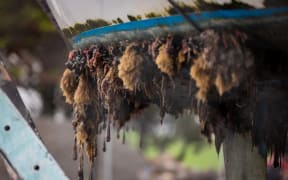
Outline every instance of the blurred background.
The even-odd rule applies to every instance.
[[[68,52],[64,42],[53,26],[34,0],[10,0],[8,1],[0,1],[0,43],[0,55],[6,59],[6,66],[18,85],[18,89],[33,118],[42,138],[48,149],[63,169],[70,179],[77,179],[78,162],[72,160],[73,138],[73,131],[71,123],[71,108],[64,103],[64,99],[59,90],[59,81],[63,71]],[[178,180],[190,179],[201,180],[219,180],[224,179],[223,157],[222,152],[217,154],[214,146],[201,136],[198,119],[189,112],[185,113],[176,120],[169,115],[165,116],[163,126],[160,122],[159,111],[156,107],[151,106],[141,114],[137,115],[125,128],[127,133],[120,132],[120,139],[117,132],[113,132],[112,142],[106,145],[106,153],[100,152],[95,169],[97,179],[112,180]],[[1,179],[10,179],[2,162],[0,172]],[[101,150],[103,143],[99,143]]]

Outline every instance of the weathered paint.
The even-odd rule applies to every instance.
[[[174,16],[154,18],[138,21],[136,21],[120,24],[109,26],[98,28],[83,32],[76,36],[72,38],[73,43],[79,43],[82,39],[91,37],[96,36],[100,37],[101,36],[111,33],[126,31],[144,30],[155,27],[159,27],[163,26],[172,27],[172,28],[180,24],[185,23],[185,19],[180,15],[174,15]],[[189,17],[198,23],[205,21],[209,21],[215,19],[243,19],[247,18],[266,17],[276,15],[280,13],[288,13],[288,7],[283,7],[279,8],[268,8],[264,9],[234,10],[220,10],[208,12],[196,13],[189,14]]]
[[[34,180],[64,180],[68,179],[64,173],[53,158],[48,152],[44,145],[20,113],[7,96],[0,88],[0,148],[2,152],[9,162],[13,167],[19,175],[21,179]],[[38,166],[40,168],[36,171],[37,167]]]

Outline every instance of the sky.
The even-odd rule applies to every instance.
[[[77,22],[82,23],[89,19],[94,19],[101,18],[110,21],[119,17],[123,19],[124,21],[127,20],[127,14],[135,15],[144,14],[148,12],[158,12],[162,10],[170,4],[166,0],[47,0],[48,4],[51,8],[61,28],[74,25]],[[241,0],[242,2],[246,2],[257,6],[260,8],[263,0]],[[194,0],[176,0],[179,2],[192,3]],[[214,0],[222,3],[231,1],[229,0]]]

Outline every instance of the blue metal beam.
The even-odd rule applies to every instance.
[[[20,179],[35,180],[64,180],[68,179],[63,172],[51,155],[50,155],[42,142],[35,133],[31,127],[6,94],[1,88],[0,90],[0,146],[1,152],[9,163],[14,169],[20,177]]]

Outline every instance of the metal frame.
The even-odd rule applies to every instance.
[[[51,155],[48,152],[44,145],[29,125],[10,100],[2,90],[0,90],[0,145],[1,150],[4,156],[13,167],[21,179],[27,179],[32,180],[37,179],[50,180],[54,179],[61,180],[68,179],[63,172]]]
[[[40,138],[32,120],[31,119],[29,113],[26,109],[17,91],[16,87],[9,76],[3,65],[0,62],[0,150],[5,159],[15,172],[12,174],[17,176],[17,179],[38,180],[64,180],[68,179],[62,170],[54,159],[49,153]]]

